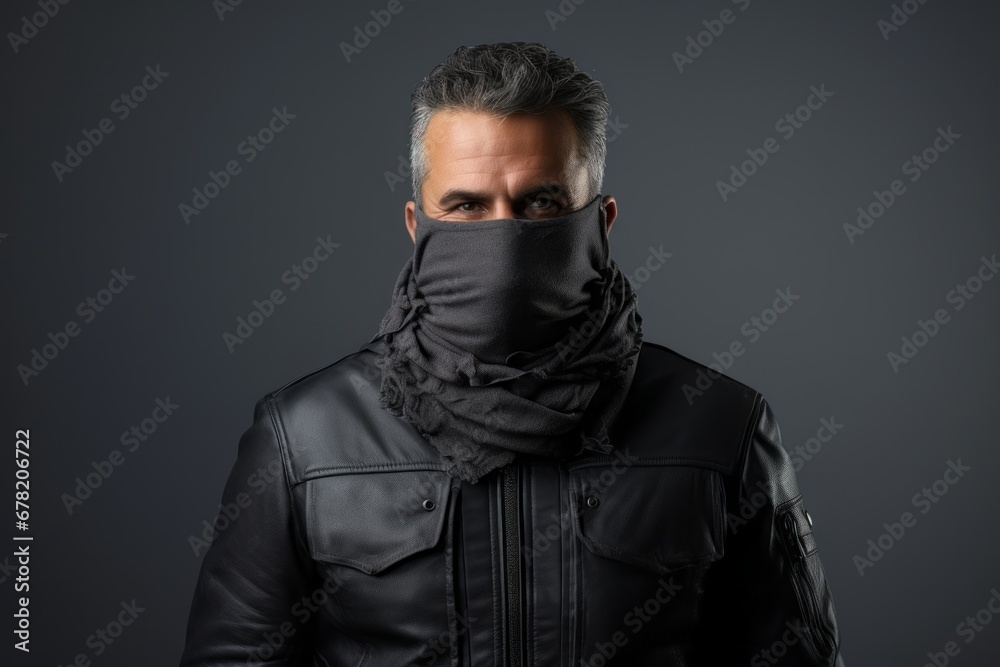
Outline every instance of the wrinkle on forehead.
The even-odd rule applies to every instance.
[[[492,191],[498,194],[516,192],[533,182],[562,182],[571,194],[587,182],[582,161],[578,158],[576,130],[567,111],[555,109],[539,114],[518,113],[500,117],[483,112],[453,109],[436,112],[428,124],[425,140],[428,169],[424,183],[426,200],[432,201],[448,189],[457,188],[479,191]]]

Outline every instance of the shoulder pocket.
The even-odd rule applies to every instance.
[[[834,649],[836,629],[834,609],[832,600],[818,553],[817,544],[812,532],[811,521],[805,512],[802,495],[797,496],[781,506],[776,512],[776,527],[790,563],[790,574],[801,614],[808,625],[806,644],[817,660],[827,659]]]
[[[718,472],[690,466],[632,466],[619,473],[610,466],[577,468],[571,471],[571,501],[575,518],[574,524],[577,535],[589,551],[597,555],[636,565],[661,574],[706,565],[724,556],[724,490]]]
[[[444,471],[402,471],[385,473],[358,473],[334,475],[307,480],[306,499],[308,543],[311,556],[316,560],[345,565],[369,574],[376,574],[413,554],[433,548],[438,544],[445,522],[450,485],[450,477]]]

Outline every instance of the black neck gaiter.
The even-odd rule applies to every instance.
[[[609,254],[605,211],[600,194],[585,207],[559,217],[537,220],[506,219],[454,222],[429,218],[418,206],[414,253],[398,277],[391,305],[370,344],[381,341],[381,406],[412,424],[451,464],[450,473],[473,483],[487,473],[512,461],[517,452],[552,457],[572,457],[587,449],[607,453],[612,449],[608,433],[630,387],[642,339],[641,320],[632,288]]]

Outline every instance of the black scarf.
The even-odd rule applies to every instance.
[[[418,207],[414,252],[398,276],[391,304],[370,344],[380,340],[380,406],[410,422],[452,465],[448,473],[473,483],[491,471],[512,461],[517,453],[570,458],[588,449],[608,454],[613,448],[608,434],[631,385],[642,337],[636,294],[610,255],[601,195],[583,208],[559,217],[536,220],[508,219],[452,222],[430,218]]]

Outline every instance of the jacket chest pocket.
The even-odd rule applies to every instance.
[[[571,498],[577,536],[589,552],[597,556],[629,564],[660,574],[707,565],[724,557],[724,521],[725,496],[719,473],[706,469],[684,466],[633,466],[619,473],[606,466],[578,468],[572,471]]]
[[[307,481],[306,500],[309,550],[314,559],[348,566],[367,574],[378,574],[411,555],[437,546],[446,519],[449,484],[446,473],[435,471],[407,471],[390,473],[335,475]]]
[[[443,471],[413,471],[340,474],[306,480],[305,500],[307,539],[310,554],[321,576],[327,581],[332,603],[327,606],[327,620],[337,628],[358,636],[376,636],[395,633],[418,644],[440,633],[447,620],[445,531],[450,499],[450,480]]]
[[[704,588],[710,565],[724,557],[724,491],[719,472],[688,466],[650,466],[632,465],[617,475],[607,466],[571,469],[570,499],[577,542],[577,596],[581,612],[580,649],[588,665],[600,656],[595,651],[612,637],[621,639],[613,665],[672,664],[687,652],[705,611]]]

